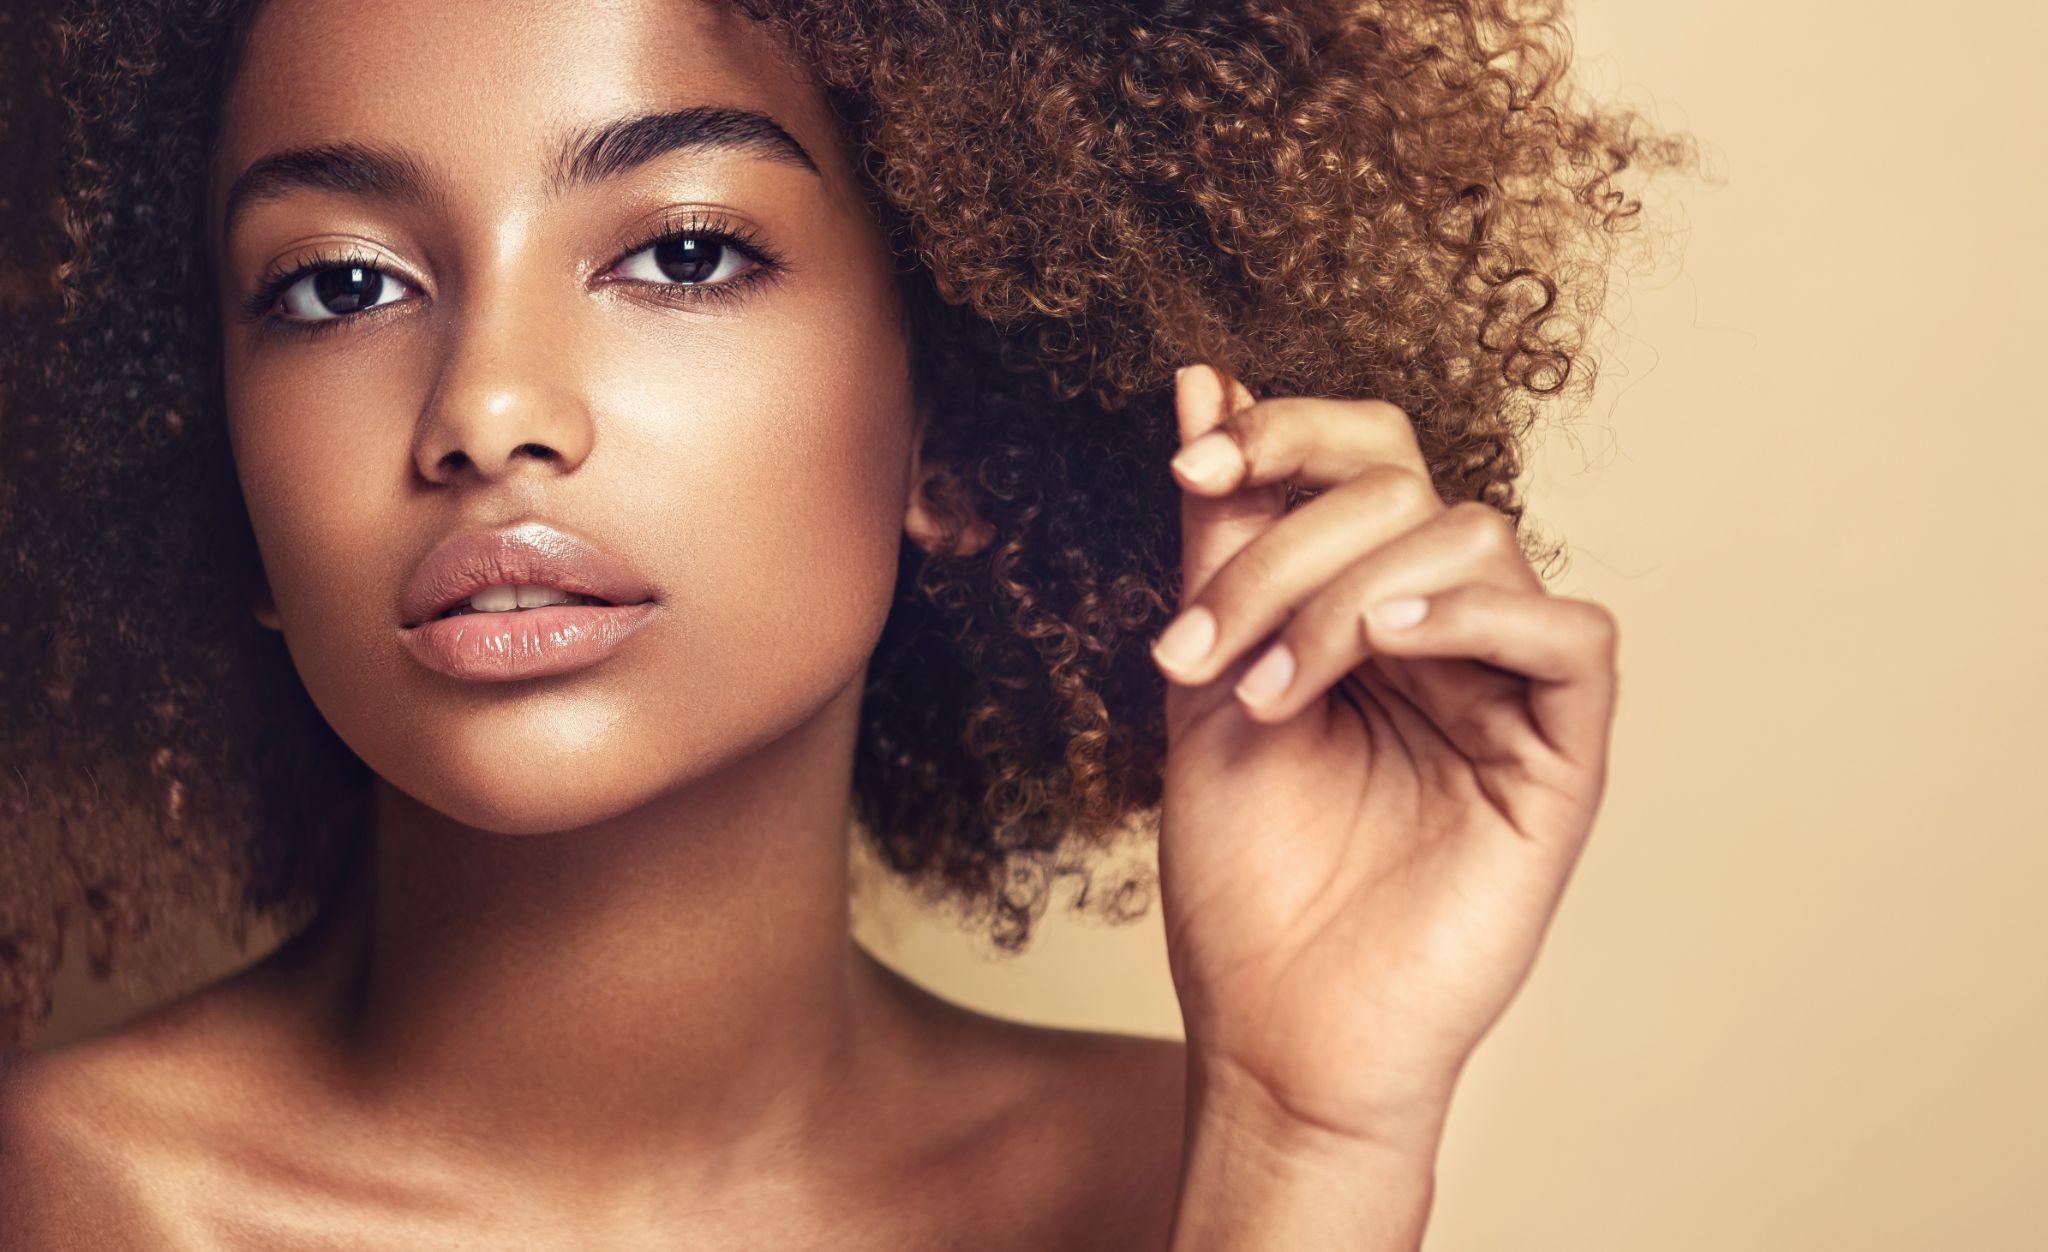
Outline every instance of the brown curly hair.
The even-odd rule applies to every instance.
[[[926,454],[946,467],[933,497],[957,525],[981,517],[997,538],[977,554],[931,556],[905,541],[895,604],[870,664],[855,771],[856,813],[889,867],[1020,948],[1059,875],[1080,874],[1112,831],[1155,828],[1163,750],[1162,681],[1145,648],[1177,603],[1178,493],[1164,466],[1174,447],[1172,371],[1193,359],[1222,364],[1257,393],[1382,397],[1410,413],[1443,498],[1483,500],[1515,520],[1530,558],[1553,567],[1560,552],[1529,537],[1514,479],[1540,400],[1589,382],[1585,337],[1604,295],[1615,239],[1640,216],[1622,171],[1684,164],[1690,143],[1584,99],[1565,76],[1570,41],[1554,6],[1498,0],[950,0],[945,4],[737,0],[813,66],[905,266],[917,382],[935,414]],[[228,451],[201,206],[221,95],[256,0],[75,0],[38,30],[6,30],[18,66],[1,153],[0,223],[19,246],[0,262],[0,584],[8,589],[0,627],[0,857],[0,1047],[46,1017],[68,926],[80,927],[102,977],[183,916],[208,915],[242,941],[253,918],[294,925],[315,910],[362,832],[368,772],[314,710],[277,636],[255,626],[246,607],[260,565]],[[1143,911],[1150,883],[1127,877],[1095,900],[1119,917]]]

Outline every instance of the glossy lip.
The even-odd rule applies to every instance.
[[[401,596],[399,633],[406,647],[425,667],[456,678],[475,681],[506,681],[566,673],[597,662],[661,611],[652,587],[629,565],[592,544],[543,522],[528,522],[507,528],[457,533],[442,541],[425,557]],[[562,605],[505,612],[438,616],[485,587],[504,583],[544,586],[609,602],[601,605]]]

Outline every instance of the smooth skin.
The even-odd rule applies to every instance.
[[[1616,685],[1616,622],[1599,604],[1548,595],[1501,512],[1473,501],[1446,506],[1433,487],[1407,415],[1382,401],[1282,397],[1259,401],[1211,367],[1183,369],[1176,398],[1183,446],[1172,467],[1183,488],[1183,604],[1153,650],[1171,680],[1160,865],[1168,948],[1189,1039],[1189,1133],[1174,1247],[1418,1247],[1427,1216],[1437,1146],[1458,1072],[1524,980],[1594,819],[1604,784]],[[1287,483],[1321,492],[1289,513]]]
[[[1162,902],[1188,1043],[1022,1026],[951,1006],[885,970],[848,937],[847,800],[862,678],[891,597],[899,542],[935,543],[888,253],[821,97],[759,28],[711,4],[270,0],[230,94],[215,189],[230,431],[269,586],[252,611],[281,633],[320,711],[378,775],[370,855],[333,910],[270,958],[116,1030],[13,1065],[0,1088],[0,1204],[29,1247],[1416,1247],[1426,1217],[1436,1144],[1458,1070],[1524,978],[1599,801],[1614,692],[1614,622],[1598,606],[1547,596],[1495,511],[1436,499],[1404,414],[1372,400],[1253,398],[1206,366],[1180,376],[1186,620],[1211,615],[1216,646],[1201,662],[1159,657],[1169,684]],[[660,616],[598,667],[549,679],[466,686],[417,667],[394,639],[391,606],[418,556],[449,530],[535,518],[564,526],[631,561],[658,587]],[[752,147],[688,147],[574,187],[558,179],[561,146],[618,120],[704,104],[759,110],[804,145],[813,167]],[[395,282],[378,304],[310,334],[234,314],[265,273],[355,250]],[[645,264],[649,228],[684,221],[742,227],[782,262],[771,279],[702,301]],[[337,143],[403,156],[413,188],[286,187],[225,222],[224,188],[264,155]],[[1239,680],[1277,643],[1294,681],[1267,703],[1238,694]],[[1420,597],[1427,615],[1400,629],[1367,610]],[[1286,481],[1328,490],[1289,514]]]

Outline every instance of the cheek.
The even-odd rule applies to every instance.
[[[397,715],[419,667],[395,645],[395,590],[410,572],[404,560],[421,532],[409,529],[407,494],[413,477],[408,414],[418,411],[417,382],[401,357],[320,349],[252,352],[231,348],[225,358],[226,400],[236,471],[291,660],[310,697],[339,736],[377,772],[391,778],[405,740],[416,740]]]
[[[599,440],[631,473],[611,476],[635,496],[634,512],[659,517],[679,560],[711,588],[745,602],[794,608],[832,595],[835,585],[867,586],[880,563],[893,570],[907,489],[911,431],[900,344],[836,329],[813,334],[747,335],[696,333],[681,351],[600,351],[587,387],[599,425]]]
[[[402,359],[387,353],[230,351],[225,360],[226,397],[236,470],[273,596],[287,624],[286,638],[300,664],[324,659],[312,648],[302,658],[300,645],[339,635],[360,636],[373,628],[390,626],[392,588],[374,582],[406,541],[401,510],[412,470],[409,421],[392,417],[417,411],[417,382]]]
[[[600,351],[587,390],[620,465],[631,470],[611,477],[631,497],[627,511],[647,521],[665,559],[671,603],[690,633],[689,655],[674,655],[663,677],[676,697],[717,703],[736,696],[775,710],[782,721],[853,676],[870,651],[889,609],[902,537],[911,447],[910,403],[900,340],[837,322],[824,330],[793,325],[786,334],[715,334],[697,328],[684,348],[662,351]]]

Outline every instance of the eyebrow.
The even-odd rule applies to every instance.
[[[550,194],[616,177],[663,155],[684,151],[718,149],[746,151],[819,174],[818,164],[799,141],[766,113],[734,106],[702,105],[632,117],[572,133],[560,143],[550,182]],[[232,183],[225,201],[222,230],[224,238],[240,214],[260,201],[278,198],[298,189],[326,190],[367,197],[419,202],[429,198],[430,181],[421,163],[403,152],[348,141],[274,152],[251,163]]]

